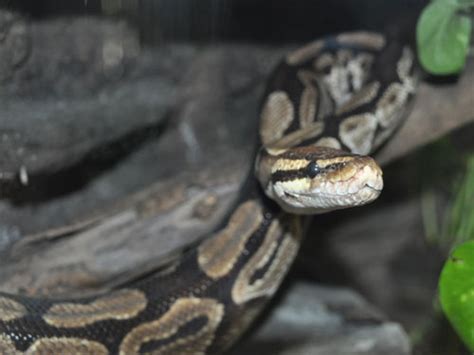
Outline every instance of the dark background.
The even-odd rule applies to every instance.
[[[66,2],[62,0],[24,0],[20,1],[2,0],[0,6],[18,10],[37,19],[42,19],[67,15],[110,15],[126,17],[138,27],[143,41],[149,43],[158,43],[164,40],[196,40],[200,41],[227,40],[259,42],[306,41],[325,33],[346,31],[362,28],[372,30],[387,29],[397,22],[397,28],[404,27],[399,25],[401,20],[414,24],[417,15],[427,0],[415,0],[379,1],[373,0],[334,0],[330,1],[304,0],[131,0],[75,0]]]

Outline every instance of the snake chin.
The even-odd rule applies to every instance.
[[[383,188],[383,182],[381,170],[377,165],[370,164],[362,167],[349,178],[337,180],[320,181],[322,180],[303,179],[297,183],[277,182],[273,187],[272,195],[284,210],[291,213],[302,214],[318,214],[328,212],[334,210],[348,208],[363,205],[374,201],[380,194]]]

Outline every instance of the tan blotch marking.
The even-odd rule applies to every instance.
[[[392,84],[387,90],[384,96],[379,102],[375,113],[380,126],[384,128],[376,137],[374,143],[374,148],[379,146],[391,135],[402,120],[406,113],[408,97],[412,91],[411,80],[408,88],[404,85],[397,83]],[[388,90],[392,90],[391,94]],[[380,101],[384,100],[384,102]]]
[[[410,91],[406,90],[402,84],[398,83],[392,83],[386,90],[377,104],[375,114],[376,117],[381,126],[385,128],[390,127],[396,124],[404,113],[402,109],[406,104]]]
[[[252,235],[259,227],[263,220],[261,207],[253,200],[241,204],[231,217],[226,227],[215,235],[205,241],[199,246],[198,253],[198,262],[200,267],[206,275],[213,279],[217,279],[224,276],[231,271],[238,258],[244,251],[245,244]]]
[[[297,76],[300,81],[302,85],[307,86],[312,86],[313,84],[314,83],[318,81],[318,77],[317,74],[311,71],[307,70],[300,70],[297,72]]]
[[[284,133],[288,128],[293,120],[295,114],[293,105],[287,94],[282,91],[277,91],[271,93],[267,98],[261,113],[261,122],[260,133],[262,141],[265,145],[267,145],[282,137]]]
[[[373,49],[378,50],[384,47],[386,42],[384,36],[380,34],[369,32],[359,31],[361,32],[355,32],[345,33],[341,34],[336,37],[338,41],[342,44],[347,44],[351,45],[356,44],[367,47]]]
[[[393,83],[388,87],[377,104],[375,114],[380,126],[384,128],[384,130],[378,134],[374,142],[374,147],[377,147],[383,143],[393,132],[405,115],[409,97],[415,90],[417,82],[417,78],[409,74],[413,64],[413,54],[409,48],[404,48],[402,55],[397,64],[397,73],[402,83]]]
[[[282,154],[288,150],[287,148],[275,148],[270,147],[266,148],[266,152],[267,151],[269,155],[276,156]]]
[[[333,106],[334,106],[329,93],[325,85],[318,85],[318,89],[317,93],[319,96],[319,104],[317,108],[316,117],[318,121],[325,117],[332,113],[334,109]],[[297,76],[301,83],[306,87],[312,86],[313,88],[321,79],[318,75],[311,71],[307,70],[300,70],[297,72]]]
[[[311,85],[305,87],[301,95],[299,109],[299,117],[300,127],[304,128],[310,125],[314,121],[317,109],[318,97],[318,92],[316,88]]]
[[[313,67],[318,71],[322,71],[331,66],[335,63],[335,60],[334,56],[330,53],[323,53],[323,54],[317,57],[313,62]]]
[[[321,146],[336,149],[341,149],[341,146],[338,140],[332,137],[324,137],[320,139],[314,144],[317,146]]]
[[[336,54],[337,62],[343,65],[347,64],[347,63],[352,56],[352,52],[350,50],[346,49],[339,49]]]
[[[363,105],[368,103],[376,98],[377,95],[380,88],[380,82],[373,82],[368,84],[361,89],[352,96],[350,100],[341,106],[336,110],[336,114],[338,115],[349,112]]]
[[[273,295],[281,283],[298,251],[300,234],[300,231],[293,227],[293,231],[285,231],[281,225],[280,221],[276,218],[271,224],[259,249],[250,259],[240,272],[232,288],[232,298],[235,303],[240,305],[252,299],[264,296],[269,297]],[[252,276],[259,270],[263,268],[269,261],[270,264],[264,275],[251,283]],[[279,241],[283,233],[284,235],[280,242]],[[297,223],[295,219],[295,227]]]
[[[312,184],[312,179],[308,177],[305,177],[301,178],[296,178],[286,181],[278,181],[274,184],[273,189],[276,193],[277,196],[278,194],[276,191],[283,189],[289,190],[292,191],[307,191],[311,188]],[[269,192],[269,194],[266,190],[268,196],[272,197],[276,195],[272,192]]]
[[[414,57],[413,53],[408,47],[404,47],[403,50],[402,55],[400,59],[397,64],[397,73],[399,77],[402,81],[410,79],[410,71],[413,65]]]
[[[84,339],[63,337],[53,337],[49,338],[42,338],[34,342],[25,353],[27,355],[44,355],[48,354],[55,355],[57,354],[66,355],[91,354],[96,355],[105,355],[109,354],[107,348],[101,343]]]
[[[370,72],[370,69],[374,60],[374,55],[367,53],[359,53],[347,63],[347,67],[352,83],[352,87],[357,91],[362,89],[362,87],[365,83]]]
[[[303,129],[299,129],[292,132],[272,143],[271,149],[275,149],[287,147],[291,147],[297,145],[306,140],[314,138],[320,134],[321,134],[324,128],[324,122],[314,122]]]
[[[311,58],[315,56],[320,52],[324,45],[324,40],[318,40],[313,42],[312,42],[305,46],[296,50],[288,55],[286,59],[287,64],[292,65],[299,65],[303,63]]]
[[[170,355],[175,354],[204,354],[206,350],[213,342],[216,330],[222,320],[224,313],[224,306],[213,299],[205,298],[179,298],[171,307],[168,311],[157,320],[139,325],[130,331],[125,337],[120,346],[120,355],[128,355],[139,354],[142,346],[148,342],[155,341],[165,340],[176,335],[183,326],[195,319],[201,317],[207,317],[207,322],[200,329],[191,334],[179,336],[173,341],[162,346],[150,353],[157,355],[162,354]]]
[[[15,346],[12,340],[7,336],[3,334],[0,334],[0,354],[11,355],[19,355],[20,353],[15,347]]]
[[[119,320],[132,318],[145,309],[147,302],[146,297],[140,290],[120,290],[99,298],[88,304],[70,303],[61,303],[53,305],[43,317],[46,322],[50,325],[58,327],[71,328],[82,327],[100,321],[110,319],[115,319]]]
[[[7,322],[16,319],[21,318],[27,313],[26,309],[23,305],[18,302],[8,298],[0,296],[0,321]]]
[[[353,152],[359,154],[368,154],[371,150],[373,142],[373,139],[377,125],[377,121],[374,115],[370,113],[364,113],[366,114],[357,115],[349,117],[340,124],[339,133],[341,141]]]
[[[329,72],[324,77],[324,81],[330,94],[338,107],[342,106],[352,99],[354,93],[361,89],[366,80],[372,60],[372,56],[365,53],[360,53],[353,57],[350,56],[350,53],[344,52],[345,54],[340,57],[348,56],[348,59],[344,62],[338,59],[336,63],[331,67]]]

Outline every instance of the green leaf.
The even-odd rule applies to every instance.
[[[444,266],[439,281],[439,292],[441,305],[445,314],[462,339],[471,351],[474,351],[474,241],[470,241],[460,245],[454,250]]]
[[[464,66],[469,46],[471,27],[471,19],[458,13],[458,11],[461,5],[455,0],[437,0],[432,2],[425,8],[420,17],[417,24],[417,43],[420,62],[425,69],[434,74],[452,74],[461,71]]]
[[[446,235],[452,237],[456,242],[460,242],[468,240],[474,240],[474,152],[468,156],[466,167],[466,171],[459,185],[459,187],[449,212],[446,227]]]

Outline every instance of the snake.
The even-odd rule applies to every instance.
[[[316,40],[286,55],[276,67],[266,83],[259,113],[259,127],[254,166],[243,183],[236,204],[215,230],[180,254],[168,270],[155,272],[120,287],[98,295],[68,299],[57,299],[0,293],[0,354],[23,354],[167,354],[220,354],[230,348],[249,327],[278,289],[296,256],[303,237],[304,224],[309,215],[366,204],[376,199],[383,188],[382,170],[369,155],[382,146],[403,122],[416,91],[416,60],[409,46],[380,33],[361,31],[336,34]]]

